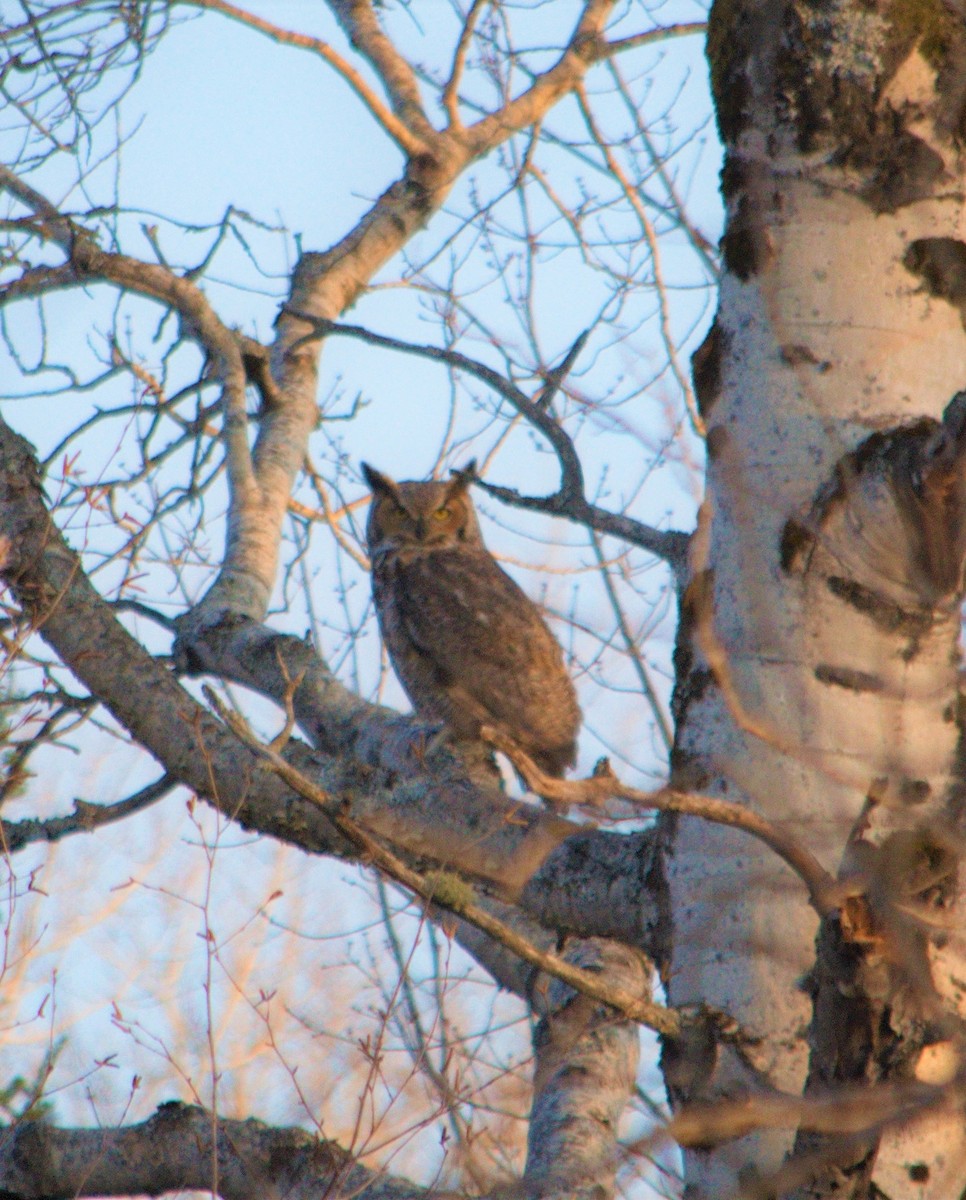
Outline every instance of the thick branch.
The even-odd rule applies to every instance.
[[[504,142],[508,136],[532,125],[560,98],[570,92],[584,76],[589,66],[607,56],[609,48],[603,35],[606,22],[614,6],[614,0],[588,0],[563,53],[555,65],[537,77],[530,88],[497,112],[484,117],[468,129],[467,136],[477,156]]]
[[[304,461],[309,436],[317,420],[318,359],[321,345],[305,337],[316,319],[334,319],[354,303],[369,281],[439,209],[456,179],[472,161],[501,144],[520,129],[540,120],[552,105],[581,81],[589,66],[607,51],[602,32],[614,0],[589,0],[558,63],[539,76],[525,94],[479,121],[470,132],[457,127],[437,133],[426,118],[414,70],[383,33],[370,0],[330,0],[330,5],[357,50],[372,64],[388,92],[395,117],[421,141],[419,147],[408,145],[406,175],[384,193],[350,233],[327,252],[304,254],[296,268],[287,305],[279,319],[272,366],[281,403],[271,408],[261,423],[254,451],[255,471],[261,494],[246,496],[246,504],[232,503],[229,543],[224,568],[204,600],[181,626],[186,642],[200,638],[226,611],[263,620],[268,604],[267,576],[275,570],[281,526],[295,476]],[[682,544],[671,535],[657,535],[666,557],[676,552],[683,564]],[[574,519],[592,520],[600,514],[589,507]]]
[[[270,764],[271,768],[296,791],[324,811],[340,833],[356,847],[362,857],[427,903],[437,906],[468,922],[530,964],[586,995],[617,1009],[624,1015],[667,1036],[678,1036],[683,1026],[675,1013],[640,997],[641,988],[634,992],[615,984],[612,978],[583,971],[555,955],[535,945],[476,902],[472,892],[458,877],[443,874],[423,875],[412,869],[397,856],[383,846],[341,808],[332,796],[316,786],[270,747],[262,745],[252,734],[242,719],[219,705],[219,713],[243,743]]]
[[[414,1200],[441,1193],[359,1166],[341,1147],[296,1128],[273,1128],[255,1120],[240,1121],[217,1118],[197,1107],[168,1102],[144,1123],[123,1128],[60,1129],[37,1119],[0,1131],[0,1194],[9,1200],[65,1200],[80,1196],[121,1196],[213,1191],[226,1200],[321,1200],[331,1196],[349,1195],[364,1200]]]
[[[582,1197],[591,1200],[613,1195],[617,1162],[617,1133],[621,1116],[634,1090],[641,1042],[635,1025],[554,981],[548,990],[547,1010],[534,1032],[535,1063],[534,1096],[528,1138],[528,1157],[523,1184],[528,1194]],[[595,973],[637,992],[649,988],[649,969],[639,956],[611,942],[583,941],[570,946],[567,958],[584,973]]]
[[[236,619],[218,628],[212,651],[219,662],[234,668],[225,673],[283,704],[293,679],[301,679],[294,698],[296,712],[333,757],[318,755],[294,741],[286,750],[286,761],[324,789],[350,803],[352,817],[409,861],[436,863],[482,881],[498,894],[516,901],[559,846],[578,831],[574,825],[536,807],[513,802],[498,790],[475,786],[444,746],[427,754],[427,733],[416,722],[353,696],[334,680],[305,642],[256,626],[258,641]],[[50,521],[29,446],[0,421],[0,572],[38,631],[63,661],[115,718],[176,779],[243,825],[313,852],[358,858],[358,851],[335,831],[331,821],[266,770],[131,636],[86,579],[80,563]],[[586,879],[574,872],[571,887],[585,889],[584,922],[592,921],[595,908],[601,924],[580,931],[626,937],[645,946],[657,921],[640,885],[623,912],[614,912],[606,896],[594,892],[594,848],[584,848]],[[552,899],[542,892],[534,910],[544,920],[552,920]],[[625,838],[599,833],[601,852]]]

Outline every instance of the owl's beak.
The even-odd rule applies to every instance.
[[[421,542],[425,539],[427,530],[425,518],[420,517],[416,519],[416,531],[417,537]]]

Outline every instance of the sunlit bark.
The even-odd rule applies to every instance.
[[[909,1075],[926,1043],[946,1040],[963,1010],[961,945],[930,956],[942,1002],[930,983],[924,926],[895,908],[909,903],[944,914],[954,899],[960,794],[957,651],[964,551],[962,383],[966,341],[955,282],[940,278],[939,251],[963,250],[965,165],[957,132],[965,95],[963,24],[939,4],[922,6],[908,20],[904,6],[800,5],[716,4],[709,35],[709,56],[726,156],[722,182],[728,210],[719,314],[695,365],[709,448],[708,490],[679,650],[675,780],[746,801],[807,843],[849,891],[879,880],[867,928],[858,930],[846,909],[822,928],[814,972],[816,919],[778,864],[726,832],[692,820],[678,824],[668,861],[674,916],[671,994],[676,1003],[712,998],[763,1038],[744,1063],[725,1051],[712,1078],[693,1078],[683,1091],[691,1097],[885,1079]],[[959,1194],[964,1172],[963,1123],[958,1116],[947,1122],[933,1118],[903,1133],[835,1143],[807,1134],[798,1149],[831,1154],[827,1178],[802,1194],[866,1196],[872,1180],[887,1196],[910,1195],[912,1168],[921,1197]],[[726,1195],[744,1171],[776,1171],[793,1145],[792,1128],[691,1156],[690,1176],[700,1196]]]

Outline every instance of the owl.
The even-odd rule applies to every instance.
[[[394,669],[419,716],[445,724],[457,740],[479,740],[481,726],[490,725],[522,749],[547,773],[559,777],[574,763],[581,715],[560,647],[542,619],[538,608],[487,552],[468,491],[475,463],[445,481],[397,482],[364,463],[361,468],[373,492],[367,528],[374,600],[382,636]]]

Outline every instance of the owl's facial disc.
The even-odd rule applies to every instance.
[[[460,547],[483,546],[474,508],[467,491],[475,478],[475,463],[471,462],[448,481],[396,481],[363,463],[362,471],[373,492],[367,531],[370,549],[381,554],[405,550],[408,554]]]

